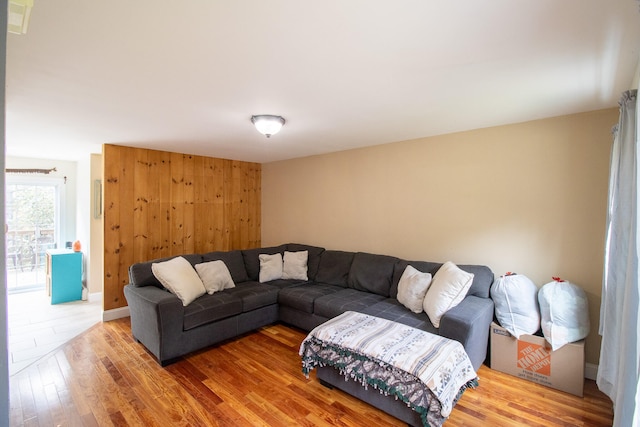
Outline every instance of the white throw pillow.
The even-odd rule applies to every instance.
[[[308,260],[308,251],[291,252],[284,251],[282,279],[291,279],[308,280],[307,272],[308,270],[307,264]]]
[[[419,271],[410,265],[408,265],[405,269],[398,284],[398,289],[397,300],[414,313],[421,313],[423,310],[424,299],[432,280],[432,275],[429,273],[424,273]]]
[[[446,261],[435,274],[425,297],[423,307],[435,328],[439,328],[441,318],[447,311],[456,306],[463,300],[473,281],[474,274],[463,271],[452,262]]]
[[[152,263],[152,272],[162,285],[181,300],[184,307],[205,293],[205,288],[198,274],[187,260],[180,256],[167,261],[156,263]]]
[[[259,278],[259,282],[261,283],[282,278],[283,266],[283,262],[282,255],[279,253],[271,255],[265,254],[259,254],[260,266]]]
[[[219,291],[235,287],[232,277],[225,263],[221,260],[213,261],[197,264],[195,266],[196,271],[203,283],[207,293],[212,294]]]

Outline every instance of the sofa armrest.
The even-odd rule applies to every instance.
[[[183,328],[184,308],[179,298],[173,294],[162,289],[153,286],[137,287],[129,284],[124,287],[124,292],[130,311],[132,333],[135,339],[143,343],[156,357],[161,364],[172,356],[164,354],[164,349],[170,348],[178,343]]]
[[[486,358],[489,339],[490,324],[493,319],[494,311],[494,302],[489,298],[483,298],[468,295],[460,304],[447,312],[441,319],[439,331],[440,335],[458,341],[462,343],[475,369],[478,370],[480,366]]]

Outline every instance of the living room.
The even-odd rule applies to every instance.
[[[213,107],[209,116],[215,139],[223,140],[215,150],[204,144],[187,145],[191,130],[181,134],[165,127],[171,113],[150,110],[137,120],[146,121],[151,134],[102,133],[92,152],[101,153],[103,142],[261,164],[261,199],[259,220],[261,247],[296,241],[336,249],[381,253],[407,258],[487,264],[497,276],[511,270],[528,275],[539,287],[557,275],[581,286],[588,293],[591,330],[586,342],[586,377],[595,379],[600,353],[598,329],[603,270],[611,130],[618,120],[617,101],[621,91],[638,87],[638,42],[630,42],[631,54],[625,51],[621,63],[603,62],[598,68],[624,68],[609,72],[610,82],[573,99],[546,91],[539,98],[554,98],[546,111],[522,111],[525,100],[532,99],[542,83],[535,80],[535,68],[531,62],[509,74],[532,82],[528,92],[510,96],[500,95],[479,65],[483,60],[476,59],[469,75],[461,73],[451,78],[463,88],[446,97],[438,87],[404,86],[400,80],[386,81],[388,87],[375,88],[372,76],[368,93],[359,86],[348,97],[358,95],[376,108],[345,117],[317,118],[327,111],[310,107],[287,114],[290,109],[282,100],[278,87],[269,88],[269,82],[279,69],[266,57],[261,58],[266,70],[243,90],[261,94],[232,131],[227,129]],[[376,127],[378,119],[370,120],[366,114],[387,103],[415,122],[434,122],[440,126],[426,128],[389,118],[396,128],[407,128],[395,133]],[[263,112],[282,114],[287,120],[280,133],[267,139],[253,129],[248,117]],[[420,102],[402,104],[402,98],[413,91],[438,98],[444,110],[460,109],[456,117],[444,116],[440,109],[413,110]],[[20,49],[28,49],[28,39],[9,36],[7,64],[9,84],[30,83],[10,72],[11,59],[21,58]],[[473,113],[469,110],[509,110],[509,114],[488,122],[462,120]],[[470,101],[461,96],[478,85],[485,88],[471,97],[493,100],[483,107],[461,107]],[[12,129],[12,109],[17,91],[11,84],[7,90],[7,131]],[[634,1],[618,2],[605,11],[616,17],[638,5]],[[636,34],[637,16],[625,17],[621,41]],[[87,183],[85,193],[91,193],[91,156],[80,158]],[[36,3],[28,36],[38,32],[38,8],[51,7]],[[541,25],[519,14],[516,23],[526,23],[534,36]],[[332,129],[342,120],[354,122],[353,128],[341,134]],[[171,92],[176,108],[186,108],[179,92]],[[428,69],[429,78],[443,79],[442,73]],[[378,55],[364,55],[372,68]],[[74,89],[70,97],[78,97],[87,86]],[[303,135],[305,125],[314,129],[313,136]],[[327,65],[321,73],[341,73]],[[298,88],[306,95],[309,89],[300,80]],[[335,103],[343,102],[337,90],[333,95]],[[99,65],[92,60],[85,64],[90,70]],[[356,76],[345,72],[345,80],[352,81]],[[189,111],[207,108],[195,103]],[[136,49],[144,50],[145,41],[139,41]],[[200,75],[199,71],[190,70],[183,75]],[[577,36],[573,33],[564,40],[567,44]],[[600,10],[592,4],[589,16]],[[207,89],[207,96],[215,97],[215,90]],[[8,150],[12,143],[8,132],[6,143]],[[248,142],[242,145],[231,133]],[[297,72],[290,76],[294,80],[303,74]],[[125,92],[118,95],[132,103]],[[237,104],[231,120],[236,122]],[[102,111],[106,119],[114,112]],[[224,71],[215,78],[228,77]],[[243,146],[233,152],[233,144]],[[161,56],[154,65],[162,66]],[[358,29],[366,27],[364,18]],[[187,70],[178,69],[174,77]],[[502,40],[498,33],[492,41]],[[63,33],[71,41],[73,34]]]

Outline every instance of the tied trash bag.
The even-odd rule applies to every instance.
[[[555,277],[553,282],[545,284],[540,290],[538,296],[542,320],[541,325],[544,337],[551,345],[554,351],[569,343],[581,340],[589,335],[590,327],[588,308],[588,302],[586,294],[579,286]]]
[[[524,334],[534,334],[540,329],[540,315],[537,296],[538,289],[534,283],[527,277],[523,275],[508,272],[494,281],[491,288],[491,296],[495,304],[495,311],[496,317],[501,326],[507,330],[510,334],[517,338]]]

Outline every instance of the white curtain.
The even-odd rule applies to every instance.
[[[640,315],[639,258],[640,238],[638,226],[640,222],[638,168],[640,158],[638,134],[637,90],[624,92],[620,101],[620,120],[614,131],[614,139],[611,157],[605,262],[599,330],[602,340],[597,382],[599,388],[610,397],[614,404],[614,426],[637,427],[640,422]]]

